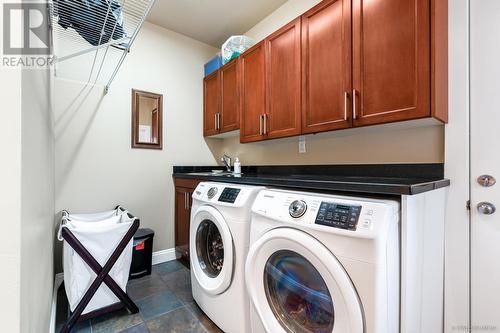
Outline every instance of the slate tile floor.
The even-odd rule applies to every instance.
[[[78,323],[72,332],[77,333],[177,333],[223,333],[199,308],[192,298],[191,293],[190,275],[189,270],[176,260],[159,265],[153,266],[152,276],[130,281],[127,290],[128,294],[136,303],[140,310],[139,314],[131,315],[125,310],[118,311],[92,320]],[[68,305],[63,287],[58,290],[57,315],[56,320],[58,333],[68,315]]]

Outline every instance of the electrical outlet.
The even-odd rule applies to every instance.
[[[299,136],[299,153],[306,153],[306,137],[304,136]]]

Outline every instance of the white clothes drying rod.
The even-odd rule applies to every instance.
[[[66,78],[93,84],[104,84],[105,94],[114,80],[156,0],[52,0],[49,5],[51,16],[51,24],[53,36],[53,47],[55,71],[57,77]]]

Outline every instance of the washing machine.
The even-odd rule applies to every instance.
[[[216,183],[200,183],[193,194],[193,203],[190,227],[190,256],[192,291],[194,300],[211,320],[226,333],[250,333],[249,300],[245,287],[244,267],[249,245],[251,208],[254,200],[262,187]]]
[[[400,264],[399,243],[399,203],[395,201],[275,190],[264,190],[259,193],[252,208],[252,219],[250,247],[245,267],[247,288],[251,301],[252,333],[399,333],[399,268]]]

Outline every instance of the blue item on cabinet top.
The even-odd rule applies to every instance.
[[[209,61],[209,62],[205,64],[204,68],[205,72],[205,76],[207,76],[212,73],[216,71],[220,68],[222,67],[222,58],[220,54],[218,54],[213,58]]]

